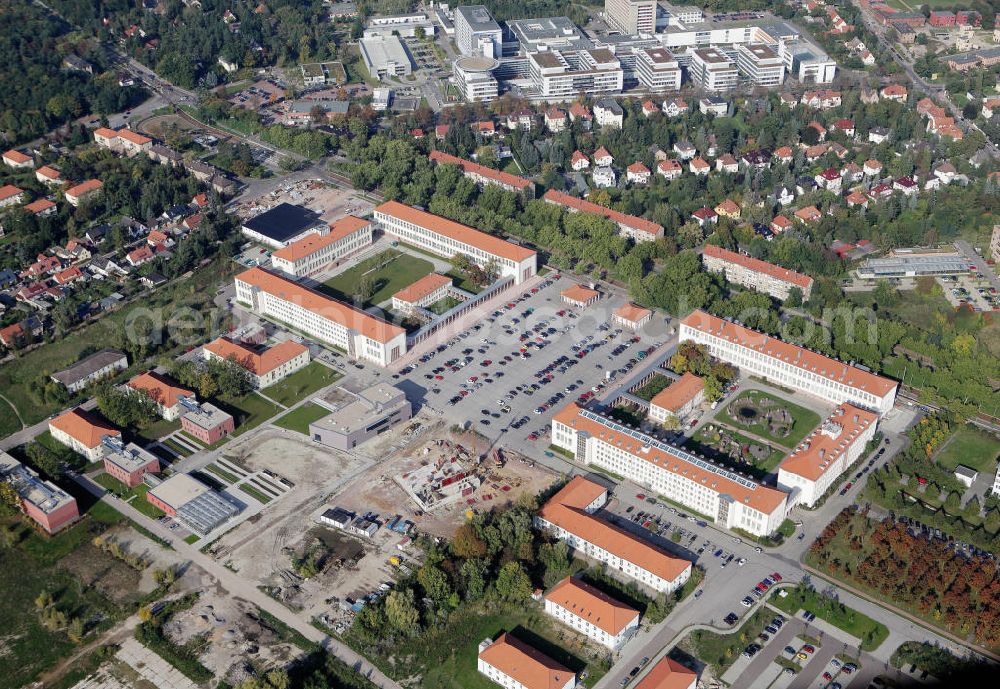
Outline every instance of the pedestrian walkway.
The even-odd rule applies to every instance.
[[[151,650],[141,644],[133,638],[129,638],[122,643],[116,658],[126,663],[143,678],[159,689],[198,689],[197,685],[166,661]]]

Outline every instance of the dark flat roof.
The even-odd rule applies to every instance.
[[[323,224],[319,214],[304,207],[286,203],[282,203],[277,206],[251,219],[244,221],[243,226],[248,229],[259,233],[277,242],[282,242],[294,237],[311,227]]]

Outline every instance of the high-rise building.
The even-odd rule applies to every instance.
[[[688,69],[692,81],[699,87],[708,91],[726,91],[735,88],[738,82],[738,72],[733,60],[717,48],[709,47],[707,48],[688,50],[690,61]]]
[[[657,6],[656,0],[605,0],[605,16],[612,27],[627,35],[642,34],[651,34],[655,32]]]
[[[529,74],[535,88],[541,96],[549,98],[572,98],[581,93],[593,94],[621,92],[624,82],[624,71],[618,58],[609,50],[604,48],[573,51],[542,51],[528,54]]]
[[[497,60],[491,57],[481,56],[463,56],[453,61],[453,74],[456,84],[464,99],[470,102],[490,102],[496,99],[499,93],[499,86],[497,80],[492,73],[499,64]]]
[[[636,74],[639,81],[642,86],[652,91],[674,91],[679,90],[681,83],[681,71],[677,60],[672,53],[663,48],[649,48],[636,51]]]
[[[744,44],[736,46],[737,60],[737,66],[740,72],[747,77],[752,84],[767,87],[774,87],[779,86],[784,82],[785,67],[781,57],[768,46],[760,44]]]
[[[469,56],[483,56],[491,58],[499,58],[502,54],[502,29],[490,14],[487,8],[481,4],[472,6],[460,6],[455,9],[455,36],[456,44],[462,54]]]

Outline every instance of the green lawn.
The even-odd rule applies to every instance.
[[[721,676],[741,654],[744,648],[760,634],[773,617],[773,613],[762,606],[742,623],[738,631],[730,634],[723,634],[702,630],[694,630],[683,643],[689,646],[695,657],[713,666],[716,678]],[[712,621],[721,623],[721,619]],[[721,612],[720,617],[724,616]]]
[[[966,425],[955,432],[951,438],[945,441],[942,448],[935,457],[935,461],[944,468],[951,470],[960,464],[970,467],[980,472],[994,473],[996,468],[996,461],[1000,451],[1000,440],[995,436],[972,426]]]
[[[277,383],[261,390],[262,394],[284,406],[291,406],[314,392],[335,382],[342,377],[340,373],[317,361],[314,361]]]
[[[228,396],[224,396],[217,399],[218,406],[235,417],[236,429],[232,436],[238,436],[258,426],[279,413],[282,409],[254,392],[241,398],[236,398]]]
[[[168,421],[159,418],[157,421],[138,431],[135,434],[138,440],[143,441],[139,444],[143,444],[154,441],[178,430],[181,426],[180,420]]]
[[[463,302],[461,300],[448,296],[428,306],[427,310],[439,315],[443,314]]]
[[[93,478],[94,482],[101,486],[110,492],[125,500],[136,494],[136,490],[143,484],[130,489],[123,483],[109,474],[102,473]]]
[[[182,457],[187,457],[192,455],[192,452],[172,439],[168,438],[161,443],[177,453]]]
[[[272,498],[268,496],[256,488],[245,483],[238,486],[240,490],[263,504],[270,502]]]
[[[380,268],[375,269],[377,256],[369,259],[327,281],[318,289],[337,299],[353,304],[353,295],[362,276],[367,275],[373,279],[375,290],[371,297],[362,305],[366,308],[390,299],[394,293],[415,282],[433,271],[435,266],[429,261],[406,253],[392,250],[396,256],[392,261]]]
[[[314,403],[309,402],[282,416],[274,422],[277,426],[300,433],[304,435],[309,435],[309,424],[329,414],[328,410]]]
[[[188,536],[184,538],[184,542],[188,544],[193,544],[199,541],[201,537],[193,533],[188,535]]]
[[[794,447],[820,423],[821,419],[817,413],[774,395],[758,390],[745,390],[716,414],[715,420],[742,431],[752,433],[790,449]],[[792,425],[787,436],[772,432],[765,418],[759,417],[740,422],[734,421],[727,412],[731,410],[739,417],[736,411],[741,405],[740,403],[749,400],[770,400],[777,403],[778,407],[772,407],[768,409],[782,408],[788,411],[792,419]]]
[[[646,383],[635,390],[632,394],[644,400],[649,401],[660,392],[668,387],[673,382],[671,378],[657,373]]]
[[[211,473],[230,484],[236,483],[239,479],[231,473],[225,470],[213,463],[205,466],[205,470]]]
[[[792,617],[802,610],[808,610],[820,618],[851,635],[861,640],[863,650],[871,652],[880,646],[890,633],[885,625],[830,598],[821,595],[814,589],[801,585],[793,589],[783,589],[772,594],[769,603]],[[778,594],[783,592],[788,594],[784,597]]]
[[[146,498],[146,494],[149,489],[145,484],[141,484],[132,490],[136,497],[128,503],[135,509],[146,516],[152,519],[158,519],[164,515],[164,512],[151,503]]]

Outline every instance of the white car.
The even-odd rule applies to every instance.
[[[741,604],[747,608],[752,607],[754,600],[750,597],[748,596],[741,600]]]

